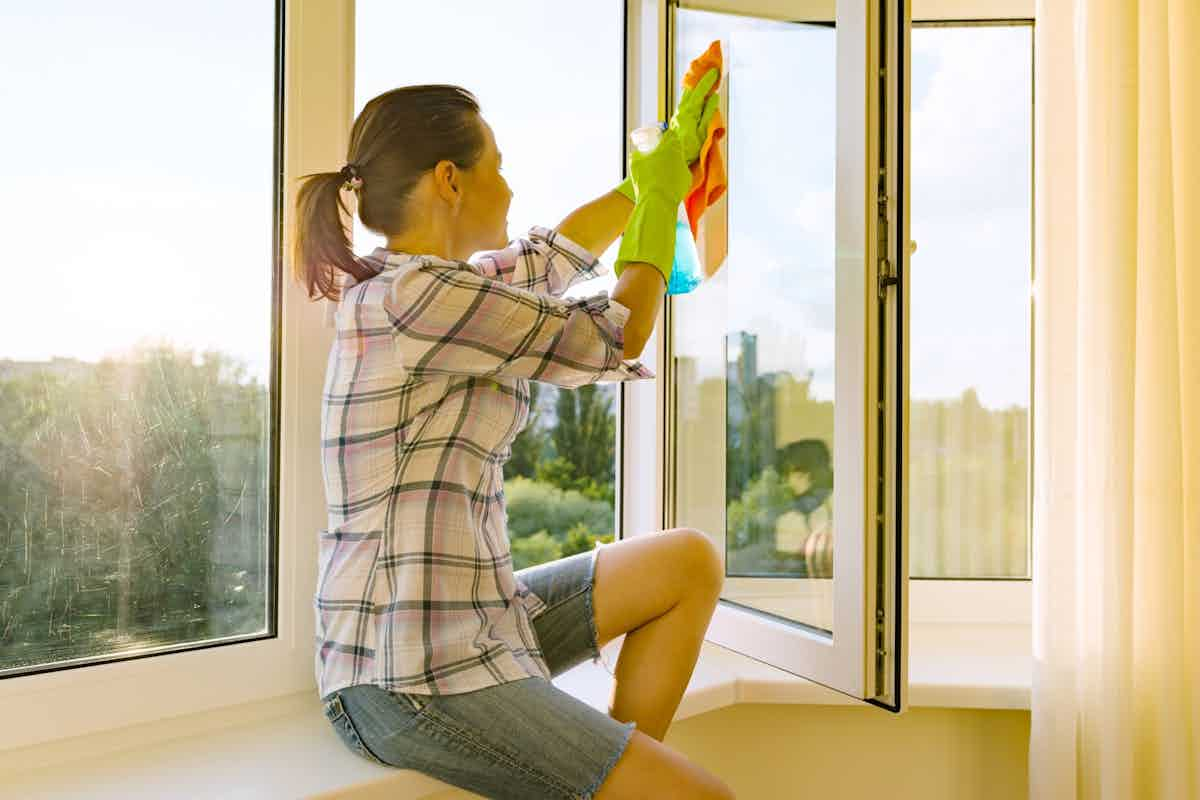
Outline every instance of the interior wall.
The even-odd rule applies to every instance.
[[[1028,750],[1030,715],[1028,711],[916,708],[898,716],[870,707],[769,704],[737,704],[673,723],[664,741],[727,781],[739,800],[797,800],[804,799],[854,800],[1022,800],[1028,797]],[[428,796],[423,800],[463,800],[479,796],[451,788]]]
[[[764,704],[738,704],[674,723],[664,741],[726,780],[740,800],[768,800],[802,798],[917,800],[1016,800],[1028,797],[1028,748],[1030,720],[1029,711],[915,708],[899,716],[871,707]]]

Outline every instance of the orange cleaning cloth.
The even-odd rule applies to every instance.
[[[698,226],[701,215],[723,195],[727,187],[726,165],[717,142],[725,136],[726,127],[719,108],[712,117],[697,161],[691,165],[693,180],[684,202],[693,238],[697,236]],[[723,58],[719,40],[714,40],[705,52],[692,61],[683,80],[684,89],[694,87],[710,69],[718,68],[718,79],[710,90],[709,95],[717,91],[721,83],[720,72],[723,67]],[[702,259],[706,278],[712,276],[725,260],[726,250],[724,231],[721,231],[715,252],[705,252]]]

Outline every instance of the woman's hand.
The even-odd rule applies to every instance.
[[[677,107],[668,125],[668,130],[675,131],[683,148],[683,154],[686,162],[689,166],[698,159],[710,123],[719,106],[719,94],[714,91],[710,97],[709,92],[718,79],[720,72],[717,68],[712,68],[692,88],[684,90]]]
[[[655,149],[647,153],[632,152],[630,162],[630,171],[636,194],[636,202],[626,227],[614,266],[614,272],[619,278],[626,263],[634,262],[649,263],[656,267],[668,282],[673,265],[676,233],[676,221],[679,204],[687,194],[692,176],[683,158],[681,145],[675,131],[667,129]]]
[[[667,126],[667,131],[675,134],[679,140],[686,165],[690,168],[698,158],[707,134],[708,127],[719,106],[719,95],[714,92],[711,97],[705,97],[719,77],[719,69],[711,68],[693,88],[684,90],[679,103]],[[634,203],[636,199],[633,177],[628,177],[614,189]]]
[[[655,148],[647,153],[633,151],[630,156],[630,175],[639,203],[645,195],[657,194],[677,206],[687,194],[692,179],[682,141],[675,131],[668,129],[663,134]]]

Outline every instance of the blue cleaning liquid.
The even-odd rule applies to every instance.
[[[671,295],[683,294],[693,291],[702,281],[698,253],[687,218],[685,209],[682,204],[678,210],[674,258],[672,269],[668,282],[667,293]],[[633,145],[641,152],[648,152],[656,147],[662,132],[668,128],[668,122],[659,121],[650,125],[644,126],[633,131],[630,136]]]
[[[698,252],[686,219],[677,219],[674,260],[667,288],[667,294],[672,295],[689,293],[697,287],[701,280]]]

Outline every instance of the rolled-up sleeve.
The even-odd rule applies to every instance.
[[[612,271],[587,249],[552,229],[534,225],[525,237],[516,239],[503,249],[474,254],[469,262],[483,275],[499,280],[511,286],[538,294],[560,297],[571,285],[607,274]]]
[[[436,374],[522,377],[569,388],[596,382],[637,380],[656,376],[639,361],[622,360],[623,330],[630,309],[610,299],[606,292],[571,300],[533,292],[477,272],[478,265],[452,265],[426,264],[396,276],[384,303],[392,324],[396,351],[402,366],[414,377]]]

